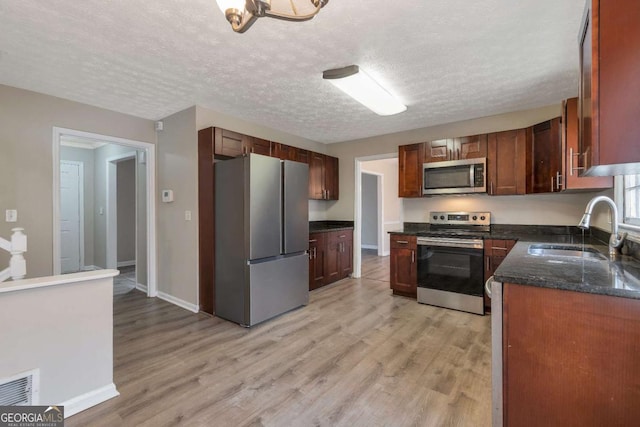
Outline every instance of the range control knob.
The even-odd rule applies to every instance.
[[[434,220],[437,220],[438,218],[437,214],[436,216],[435,214],[433,217]]]
[[[485,216],[481,216],[480,218],[483,222],[486,218]]]
[[[440,220],[444,220],[446,218],[444,216],[440,216]]]
[[[478,218],[477,216],[473,216],[472,218],[475,222]]]

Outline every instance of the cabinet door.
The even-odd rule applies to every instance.
[[[393,234],[390,236],[391,244],[390,269],[390,288],[396,293],[403,295],[415,297],[417,292],[417,255],[416,236],[397,235]]]
[[[640,103],[637,98],[640,91],[640,64],[637,54],[640,50],[640,3],[636,0],[621,0],[611,1],[589,0],[584,18],[580,41],[580,153],[585,159],[583,174],[614,175],[640,173],[640,150],[638,150],[638,135],[640,135]]]
[[[272,155],[282,160],[296,160],[296,148],[285,144],[279,143],[272,143]]]
[[[486,133],[481,135],[467,136],[454,139],[454,148],[453,153],[456,159],[460,160],[464,159],[483,158],[487,157],[487,137]]]
[[[310,155],[308,150],[300,149],[301,148],[296,148],[295,153],[296,155],[294,160],[302,163],[309,164],[310,159]]]
[[[340,248],[340,243],[338,237],[338,232],[327,232],[325,237],[327,242],[326,247],[324,270],[324,284],[332,283],[340,279],[340,259],[341,255]]]
[[[325,233],[312,233],[309,237],[309,290],[316,289],[324,285],[325,279],[324,275],[325,261],[325,252],[326,246]]]
[[[562,178],[560,173],[561,161],[561,141],[560,118],[557,118],[534,125],[531,129],[532,134],[528,141],[529,145],[527,149],[530,156],[527,166],[527,193],[539,193],[556,192],[561,190],[562,182]]]
[[[521,195],[525,194],[526,188],[526,133],[525,129],[514,130],[494,133],[488,135],[488,153],[487,160],[488,180],[487,185],[489,195]]]
[[[319,153],[311,152],[309,167],[309,199],[322,200],[325,198],[324,186],[325,176],[325,156]]]
[[[339,278],[342,279],[348,277],[352,273],[353,269],[353,231],[350,230],[338,231],[339,251],[340,251],[339,260],[340,258],[339,268]]]
[[[441,140],[429,141],[424,143],[424,163],[452,160],[454,159],[454,139],[443,139]]]
[[[246,147],[250,145],[249,141],[250,137],[239,133],[219,128],[215,128],[215,155],[227,157],[236,157],[245,154]]]
[[[324,184],[326,199],[329,200],[339,200],[339,159],[331,156],[325,156],[325,174],[324,172],[325,179]]]
[[[562,153],[563,157],[562,168],[563,169],[562,176],[564,180],[563,190],[586,189],[604,189],[613,187],[613,177],[579,177],[580,171],[584,169],[583,164],[583,156],[579,155],[580,151],[578,145],[578,98],[572,98],[567,100],[563,104],[562,131],[563,144]]]
[[[250,153],[260,154],[262,155],[271,156],[271,142],[266,140],[254,137],[252,137],[247,140],[247,147],[245,152]]]
[[[399,146],[399,197],[422,197],[422,171],[424,152],[424,144],[420,143],[416,144]]]

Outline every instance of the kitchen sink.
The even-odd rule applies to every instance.
[[[530,255],[547,257],[561,257],[584,258],[596,260],[607,260],[607,257],[596,250],[596,249],[588,247],[583,248],[575,246],[552,245],[546,244],[533,244],[528,247],[528,252]]]

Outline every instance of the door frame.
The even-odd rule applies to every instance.
[[[135,161],[137,160],[136,151],[132,151],[109,157],[105,160],[106,164],[107,177],[106,182],[106,241],[106,267],[110,269],[117,269],[117,236],[118,232],[117,225],[117,163],[132,159]],[[137,222],[137,205],[136,207],[136,224]],[[136,238],[136,249],[138,243]]]
[[[79,205],[79,265],[80,271],[83,271],[85,267],[85,262],[84,219],[84,164],[82,161],[66,160],[60,160],[60,163],[66,163],[78,165],[79,169],[78,201]]]
[[[76,130],[59,127],[52,127],[53,186],[53,269],[54,275],[60,275],[60,228],[59,224],[60,214],[60,146],[62,136],[70,136],[83,138],[91,140],[121,145],[141,150],[146,150],[147,174],[146,178],[147,232],[147,297],[158,297],[157,280],[157,254],[156,223],[157,219],[156,208],[156,144],[111,136]]]
[[[377,209],[376,233],[377,245],[377,256],[383,256],[384,247],[384,243],[383,239],[384,235],[384,202],[383,204],[384,196],[384,175],[377,172],[368,171],[363,169],[360,174],[372,175],[376,177]]]
[[[355,171],[354,206],[354,248],[358,248],[358,250],[354,250],[353,269],[352,277],[357,278],[361,277],[361,241],[362,219],[361,205],[362,201],[362,192],[361,188],[362,182],[362,163],[368,161],[395,158],[399,157],[396,151],[395,153],[389,153],[369,156],[357,157],[354,159],[355,165],[354,169]]]

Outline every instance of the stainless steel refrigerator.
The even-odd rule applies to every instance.
[[[215,315],[248,327],[279,315],[308,303],[308,165],[255,154],[215,163]]]

